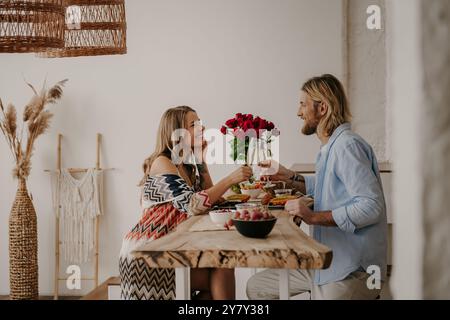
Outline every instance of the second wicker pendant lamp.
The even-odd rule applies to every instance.
[[[66,11],[65,42],[64,48],[60,49],[49,49],[36,55],[45,58],[70,57],[106,55],[118,55],[127,53],[126,38],[126,24],[125,5],[124,0],[65,0]]]

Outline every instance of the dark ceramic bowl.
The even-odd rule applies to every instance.
[[[275,217],[267,220],[249,221],[232,219],[237,231],[242,235],[246,237],[255,238],[266,238],[271,232],[276,223],[277,219]]]

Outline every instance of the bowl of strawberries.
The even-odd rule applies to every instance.
[[[248,203],[244,204],[236,205],[236,210],[232,219],[234,225],[237,231],[242,235],[246,237],[255,238],[266,238],[271,232],[276,224],[277,218],[271,215],[265,206],[255,203]]]

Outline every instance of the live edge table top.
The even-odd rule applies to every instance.
[[[134,256],[144,258],[149,266],[153,268],[180,268],[184,267],[199,268],[262,268],[285,269],[326,269],[331,265],[332,253],[331,249],[316,241],[304,233],[287,213],[283,211],[272,211],[271,213],[278,218],[273,230],[266,239],[255,239],[242,236],[236,230],[224,231],[207,231],[197,232],[188,230],[202,219],[210,219],[208,215],[194,216],[179,225],[175,231],[159,239],[146,243],[133,252]]]

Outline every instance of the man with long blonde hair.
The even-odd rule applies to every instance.
[[[329,74],[307,80],[302,87],[298,115],[304,122],[302,133],[306,135],[316,134],[322,144],[316,163],[316,176],[302,176],[273,161],[267,161],[260,164],[272,178],[290,183],[295,190],[314,196],[314,211],[303,205],[300,200],[289,201],[285,207],[289,214],[300,217],[307,224],[313,226],[313,237],[333,250],[333,259],[330,267],[325,270],[290,270],[290,296],[309,291],[312,299],[374,299],[379,296],[382,284],[386,279],[387,241],[387,227],[386,208],[379,171],[375,154],[370,146],[363,138],[351,131],[350,121],[351,115],[343,86],[337,78]],[[247,285],[247,294],[250,299],[278,299],[278,275],[276,271],[267,270],[252,276]]]

